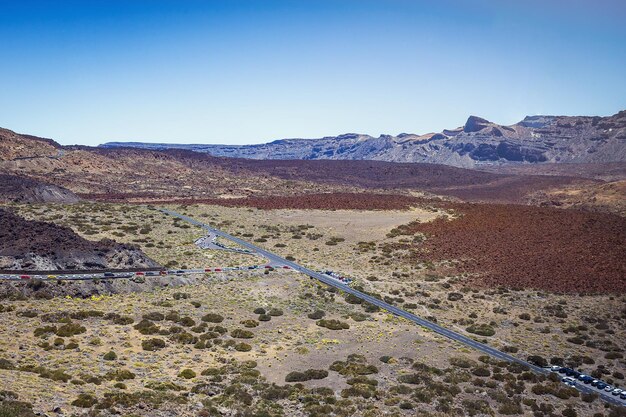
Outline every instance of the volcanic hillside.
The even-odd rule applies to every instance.
[[[45,222],[27,220],[14,214],[8,210],[0,209],[0,269],[9,270],[43,270],[90,269],[158,267],[157,263],[150,259],[133,245],[121,244],[106,239],[96,242],[87,240],[77,235],[72,229]]]

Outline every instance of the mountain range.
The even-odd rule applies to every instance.
[[[626,161],[626,109],[610,117],[572,116],[528,116],[518,123],[508,126],[500,125],[475,116],[470,116],[462,127],[422,135],[403,133],[396,136],[384,135],[377,137],[352,133],[316,139],[282,139],[263,144],[247,145],[220,145],[125,142],[108,142],[99,146],[107,148],[131,147],[155,150],[182,149],[205,153],[215,156],[255,159],[310,160],[324,159],[335,160],[374,160],[394,162],[414,162],[444,164],[458,167],[473,168],[484,166],[547,163],[597,163]]]

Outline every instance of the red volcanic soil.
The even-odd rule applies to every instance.
[[[427,240],[416,248],[415,257],[433,261],[452,259],[461,260],[461,271],[481,274],[475,284],[487,287],[531,288],[563,293],[623,293],[626,289],[626,218],[608,214],[523,206],[484,204],[479,205],[462,204],[453,206],[462,216],[453,220],[438,219],[429,223],[413,223],[408,226],[410,232],[422,232],[429,236]]]
[[[223,199],[177,200],[171,201],[182,204],[209,204],[230,207],[253,207],[266,210],[277,209],[308,209],[331,210],[404,210],[427,203],[436,204],[436,200],[429,200],[405,195],[391,194],[356,193],[322,193],[320,194],[309,194],[293,196],[276,196]]]

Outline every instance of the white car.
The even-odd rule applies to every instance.
[[[606,392],[610,392],[614,390],[615,388],[609,385],[608,386],[604,388],[605,393]]]
[[[575,380],[573,378],[569,377],[564,377],[563,379],[562,377],[562,382],[563,382],[568,385],[575,386],[576,384]]]
[[[624,391],[621,389],[617,388],[612,391],[611,390],[612,395],[618,395],[622,393]]]
[[[558,372],[561,368],[560,366],[552,366],[551,365],[550,370],[554,372]]]

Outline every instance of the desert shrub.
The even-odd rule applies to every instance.
[[[321,327],[324,327],[331,330],[339,330],[348,329],[350,328],[349,324],[340,321],[335,319],[333,319],[327,320],[323,319],[317,321],[316,324]]]
[[[113,323],[117,325],[128,325],[133,323],[134,322],[133,318],[132,318],[128,316],[119,316],[113,319]]]
[[[202,317],[202,321],[206,322],[217,323],[221,323],[224,319],[224,317],[218,314],[214,313],[208,313]]]
[[[189,295],[185,293],[178,292],[173,294],[173,298],[176,300],[187,299],[189,298]]]
[[[117,370],[107,372],[104,376],[105,379],[110,381],[114,380],[119,382],[127,380],[135,379],[136,375],[132,372],[126,369],[115,369]]]
[[[150,335],[157,334],[159,331],[159,327],[155,325],[156,324],[151,321],[146,319],[143,319],[133,327],[137,330],[142,334],[146,335]]]
[[[537,355],[532,355],[527,357],[527,361],[532,364],[542,367],[548,366],[548,362],[544,357]]]
[[[477,367],[471,370],[473,375],[481,377],[488,377],[492,374],[491,373],[488,368],[482,367]]]
[[[151,381],[146,383],[145,387],[156,391],[169,391],[167,390],[176,391],[180,391],[184,389],[182,386],[173,383],[168,381],[164,382]]]
[[[111,361],[117,359],[117,356],[115,352],[111,351],[110,351],[104,355],[103,358],[104,360]]]
[[[150,312],[143,315],[143,319],[153,321],[162,321],[165,319],[165,315],[159,312]]]
[[[248,352],[252,350],[252,346],[246,343],[242,342],[235,344],[234,348],[236,351],[243,352]]]
[[[352,304],[359,304],[363,303],[363,300],[355,295],[351,294],[352,293],[347,293],[344,298],[347,303]]]
[[[270,321],[272,316],[271,316],[267,314],[260,314],[258,318],[259,321]]]
[[[61,337],[69,337],[80,334],[86,332],[86,328],[85,327],[75,323],[70,322],[57,328],[56,334]]]
[[[284,314],[282,310],[277,308],[271,308],[267,314],[274,317],[278,316],[282,316]]]
[[[492,326],[491,326],[487,324],[474,324],[466,328],[466,331],[470,333],[476,334],[482,336],[493,336],[495,333],[495,331]]]
[[[78,398],[73,401],[72,401],[71,405],[82,408],[90,408],[97,404],[97,400],[93,395],[85,393],[80,393],[82,394],[79,394]]]
[[[526,313],[523,313],[519,315],[519,318],[523,320],[527,320],[527,321],[531,319],[531,318],[530,314]]]
[[[31,309],[26,309],[28,310],[23,310],[16,313],[17,316],[28,318],[33,318],[38,316],[40,314],[36,311]]]
[[[154,351],[159,350],[165,348],[166,344],[162,339],[154,338],[142,341],[142,349],[146,351]]]
[[[16,368],[15,367],[13,363],[9,360],[4,358],[0,358],[0,369],[8,370],[12,370]]]
[[[347,361],[335,361],[330,365],[329,369],[337,372],[342,375],[347,376],[368,375],[378,373],[378,369],[373,365],[367,364],[366,359],[361,355],[357,355],[353,354],[349,355]]]
[[[243,324],[245,328],[254,328],[258,326],[259,324],[259,322],[255,320],[247,319],[249,320],[244,320],[239,323]]]
[[[184,331],[173,334],[170,338],[171,340],[177,343],[184,344],[192,344],[197,343],[199,339],[195,336],[187,332]]]
[[[249,339],[254,337],[254,333],[248,330],[240,329],[235,329],[231,331],[231,336],[234,338],[240,338]]]
[[[264,308],[258,307],[260,308],[256,308],[254,311],[255,314],[266,314],[266,310]]]
[[[417,385],[427,381],[428,380],[419,374],[403,374],[398,377],[398,381],[404,384],[408,384]]]
[[[457,367],[467,369],[471,368],[475,366],[476,366],[476,362],[473,360],[468,358],[462,357],[453,357],[449,359],[450,364]]]
[[[410,410],[414,408],[414,404],[408,401],[404,401],[399,404],[399,408],[405,410]]]
[[[70,313],[70,318],[78,320],[82,320],[90,318],[99,318],[104,317],[104,312],[96,310],[81,310],[79,311]]]
[[[40,327],[35,329],[34,332],[34,336],[39,337],[48,335],[54,333],[56,333],[58,327],[54,326],[47,325],[47,326]]]
[[[189,369],[183,369],[178,375],[179,378],[190,379],[194,378],[196,377],[196,373],[193,370]]]
[[[322,319],[325,315],[326,314],[324,311],[320,310],[315,310],[315,311],[308,314],[307,317],[310,319],[317,320]]]
[[[183,326],[187,327],[191,327],[195,326],[195,322],[191,317],[185,316],[187,317],[183,317],[177,322]]]
[[[462,299],[463,299],[464,295],[460,293],[454,292],[452,292],[448,294],[447,299],[450,301],[458,301]]]
[[[389,363],[389,361],[393,359],[392,356],[384,355],[379,358],[380,361],[384,363]]]
[[[605,354],[605,358],[608,359],[621,359],[623,358],[623,354],[619,352],[608,352]]]

